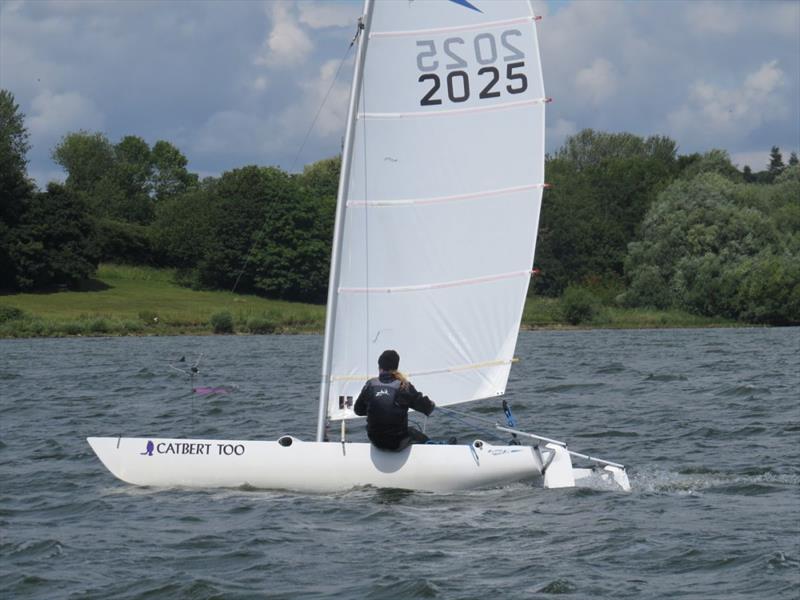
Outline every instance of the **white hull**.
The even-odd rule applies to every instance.
[[[247,486],[262,489],[278,489],[322,493],[346,490],[360,486],[368,486],[442,492],[494,486],[541,477],[545,463],[544,487],[568,487],[574,485],[570,456],[561,447],[549,445],[540,451],[531,446],[493,446],[479,440],[469,445],[413,445],[401,452],[384,452],[367,443],[306,442],[287,436],[278,441],[197,440],[184,439],[92,437],[87,440],[102,462],[117,478],[135,485],[161,487],[232,488]]]

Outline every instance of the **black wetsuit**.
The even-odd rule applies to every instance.
[[[382,372],[378,378],[371,379],[365,385],[354,404],[354,412],[360,416],[367,416],[367,431],[369,439],[376,447],[387,450],[401,450],[415,442],[424,442],[429,439],[419,429],[408,427],[408,409],[413,409],[429,416],[435,405],[430,399],[419,392],[410,383],[406,389],[401,389],[401,382],[388,373]]]

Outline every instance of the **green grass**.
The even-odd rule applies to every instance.
[[[324,330],[325,306],[272,300],[220,291],[196,291],[175,284],[173,270],[117,265],[101,265],[86,291],[65,291],[46,293],[0,295],[0,337],[47,337],[72,336],[212,334],[223,313],[230,313],[235,333],[255,334],[266,333],[320,333]],[[677,310],[664,311],[603,306],[592,321],[575,327],[580,328],[683,328],[739,325],[726,319],[701,317]],[[522,328],[573,328],[564,318],[560,299],[533,296],[527,300],[522,319]]]
[[[573,326],[568,323],[563,314],[561,298],[528,297],[523,314],[522,327],[527,329],[544,328],[575,328],[579,329],[594,328],[646,329],[653,328],[692,328],[742,326],[742,323],[718,317],[705,317],[674,309],[664,310],[614,307],[605,305],[600,307],[597,316],[588,322]]]
[[[23,317],[0,322],[0,337],[27,337],[73,335],[163,335],[212,333],[211,316],[217,313],[228,312],[232,316],[236,332],[251,333],[271,329],[277,333],[320,332],[324,328],[325,306],[279,301],[221,291],[197,291],[178,286],[173,282],[174,272],[167,269],[113,265],[101,265],[86,291],[65,291],[49,293],[17,294],[0,296],[0,307],[15,307],[23,311]]]

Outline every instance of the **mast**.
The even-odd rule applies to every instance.
[[[349,184],[353,146],[352,140],[354,135],[358,102],[362,84],[364,62],[371,23],[374,0],[365,0],[363,16],[360,21],[360,36],[354,69],[343,150],[339,184],[338,189],[327,303],[325,331],[316,441],[321,442],[324,438],[327,404],[330,387],[331,352],[334,332],[340,270],[340,255],[341,237],[344,226],[344,216]]]

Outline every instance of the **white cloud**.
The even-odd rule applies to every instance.
[[[261,53],[255,59],[256,64],[271,67],[285,67],[304,63],[313,50],[313,43],[296,21],[292,7],[287,3],[282,1],[269,4],[272,21],[272,28],[263,45]]]
[[[749,74],[746,79],[744,87],[745,93],[757,100],[764,96],[769,94],[783,83],[784,75],[782,71],[777,66],[777,61],[774,60],[763,65],[757,72]]]
[[[597,58],[590,67],[583,68],[578,71],[575,78],[575,85],[577,92],[594,105],[598,105],[615,94],[618,84],[614,66],[607,60],[603,58]]]
[[[22,2],[0,0],[0,87],[12,91],[26,116],[34,145],[29,154],[31,172],[46,173],[53,167],[48,153],[63,134],[81,128],[104,131],[113,141],[128,133],[148,140],[169,139],[184,148],[193,168],[208,174],[249,163],[290,165],[327,90],[339,60],[352,37],[363,0],[228,0],[224,2],[115,2],[44,0]],[[800,5],[796,0],[747,2],[622,2],[618,0],[534,0],[535,10],[545,18],[537,24],[546,91],[556,101],[548,107],[547,150],[553,152],[567,136],[588,127],[604,131],[629,131],[643,136],[659,132],[674,138],[684,154],[722,147],[736,157],[779,144],[786,157],[798,138]],[[343,70],[295,167],[337,152],[344,127],[351,62]]]
[[[192,151],[202,154],[210,155],[215,154],[243,154],[252,156],[254,161],[266,141],[272,139],[266,121],[254,115],[236,110],[224,110],[213,114],[199,130],[191,144]]]
[[[223,154],[249,157],[247,161],[269,164],[276,152],[292,158],[298,151],[313,120],[317,116],[307,145],[338,138],[344,132],[349,96],[349,79],[344,75],[347,69],[343,68],[338,80],[334,83],[334,79],[341,60],[329,60],[322,64],[316,76],[301,84],[300,102],[287,104],[281,111],[263,115],[257,113],[257,107],[250,110],[227,110],[215,112],[197,132],[190,144],[191,152],[210,156]],[[283,168],[296,171],[302,164],[287,164]]]
[[[696,132],[702,132],[706,135],[719,135],[742,138],[768,121],[780,119],[786,116],[788,109],[778,91],[784,83],[785,75],[774,60],[764,64],[756,71],[747,75],[742,85],[735,89],[726,89],[701,80],[692,84],[688,101],[677,110],[671,113],[668,118],[670,125],[678,134],[679,140],[683,136],[690,136]]]
[[[575,122],[562,118],[556,118],[553,124],[547,127],[546,134],[548,142],[548,146],[556,147],[557,148],[561,146],[566,138],[578,132],[578,127]]]
[[[47,89],[34,98],[31,104],[33,110],[26,121],[33,140],[47,140],[61,135],[65,132],[80,129],[92,130],[101,128],[104,122],[104,117],[92,100],[76,92],[54,93]]]
[[[328,0],[324,2],[318,1],[298,3],[300,22],[314,29],[318,29],[330,27],[344,27],[350,25],[355,27],[361,8],[361,4],[356,2],[336,2]]]
[[[349,82],[346,77],[340,76],[337,82],[331,87],[337,68],[340,64],[340,60],[329,60],[320,67],[318,77],[314,82],[304,84],[307,100],[304,112],[310,119],[324,100],[325,101],[315,126],[317,136],[323,138],[332,134],[344,132],[349,96]],[[330,88],[330,92],[326,101],[325,96]]]

